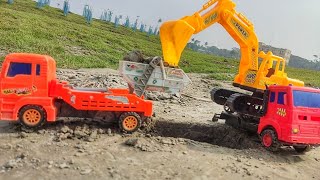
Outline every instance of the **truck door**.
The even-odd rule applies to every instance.
[[[1,97],[3,97],[3,100],[6,101],[10,100],[14,102],[15,101],[21,97],[31,95],[33,94],[33,83],[34,79],[32,73],[32,65],[31,63],[19,62],[10,62],[6,73],[4,73],[1,82]]]
[[[275,118],[274,117],[275,110],[274,110],[276,106],[276,92],[272,91],[271,92],[270,90],[269,99],[268,105],[267,112],[266,116],[271,119]]]
[[[277,106],[275,110],[276,111],[275,115],[275,119],[281,122],[283,122],[283,121],[287,116],[287,93],[284,91],[279,91],[277,97]]]

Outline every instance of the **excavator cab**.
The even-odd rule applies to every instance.
[[[255,81],[255,86],[261,89],[266,85],[271,85],[280,83],[286,85],[302,86],[305,84],[301,81],[297,80],[289,78],[288,78],[286,73],[284,72],[286,63],[284,59],[278,56],[273,55],[272,52],[268,52],[266,55],[262,50],[259,54],[259,58],[263,59],[262,60],[260,64],[260,67],[257,74],[257,79],[259,79]]]

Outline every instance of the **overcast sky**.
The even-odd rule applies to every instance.
[[[278,47],[286,48],[292,50],[292,53],[312,60],[314,54],[320,55],[320,0],[234,0],[237,5],[236,9],[247,17],[254,25],[259,41]],[[87,4],[91,6],[93,10],[94,16],[98,18],[104,10],[110,9],[117,15],[130,16],[133,22],[135,17],[140,16],[140,20],[145,24],[156,26],[159,18],[164,21],[178,19],[186,15],[191,15],[202,7],[206,0],[70,0],[71,7],[71,11],[77,13],[82,14],[84,5]],[[207,41],[210,45],[214,45],[220,48],[230,49],[238,46],[234,41],[224,30],[220,25],[217,24],[194,36],[203,42]],[[57,6],[60,4],[61,9],[63,5],[63,0],[51,0],[51,6]]]

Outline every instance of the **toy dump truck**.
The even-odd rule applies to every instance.
[[[295,150],[299,153],[307,151],[311,145],[317,146],[320,145],[320,90],[306,87],[285,86],[271,85],[265,93],[262,109],[252,106],[251,108],[257,109],[261,116],[247,116],[243,118],[244,114],[239,113],[235,113],[229,108],[225,108],[225,111],[218,115],[220,119],[225,119],[227,124],[236,127],[258,133],[260,135],[262,144],[267,150],[276,151],[282,146],[293,146]],[[251,117],[251,122],[246,120]]]
[[[119,122],[120,129],[126,132],[134,132],[139,128],[145,119],[152,116],[152,102],[144,100],[143,96],[138,96],[127,89],[107,89],[79,88],[73,87],[67,82],[58,80],[56,76],[56,63],[54,59],[49,56],[43,55],[17,53],[7,55],[2,65],[0,81],[0,120],[18,121],[26,127],[35,128],[40,126],[47,122],[52,122],[56,121],[57,117],[95,117],[95,114],[112,113]]]

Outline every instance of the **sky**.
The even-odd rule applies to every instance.
[[[314,55],[320,56],[320,0],[314,0],[233,0],[237,5],[236,10],[246,16],[254,25],[259,41],[278,47],[289,49],[296,55],[312,60]],[[109,9],[113,11],[115,15],[130,16],[132,22],[139,16],[139,20],[151,26],[157,26],[158,19],[160,18],[164,21],[179,19],[184,16],[191,15],[195,12],[201,9],[202,5],[208,0],[69,0],[71,11],[82,15],[84,5],[88,4],[92,7],[94,17],[99,18],[102,12]],[[193,37],[203,42],[207,42],[220,48],[230,49],[233,47],[239,47],[238,45],[218,23],[206,29]],[[63,8],[63,0],[51,0],[51,6]]]

